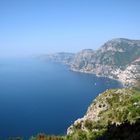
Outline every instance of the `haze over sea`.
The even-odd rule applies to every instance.
[[[28,137],[36,134],[40,132],[43,132],[47,134],[62,134],[66,133],[66,129],[72,124],[74,120],[84,115],[89,105],[96,96],[101,92],[105,91],[106,89],[113,88],[121,87],[121,84],[116,81],[105,78],[100,78],[93,75],[74,72],[70,71],[68,67],[61,64],[49,62],[45,62],[35,59],[1,59],[0,62],[0,109],[1,113],[0,118],[0,139],[4,140],[5,138],[13,136],[22,136],[27,139]]]

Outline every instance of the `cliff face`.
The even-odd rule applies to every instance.
[[[67,133],[68,135],[72,135],[78,132],[79,130],[87,133],[94,132],[96,132],[104,130],[109,126],[107,125],[120,125],[126,122],[130,124],[133,124],[137,122],[140,118],[140,91],[131,88],[129,89],[122,89],[108,90],[98,96],[92,103],[89,107],[85,116],[75,121],[74,124],[69,127]]]
[[[122,82],[125,86],[134,86],[137,80],[140,76],[140,40],[133,40],[121,38],[117,38],[119,39],[114,39],[107,42],[98,50],[94,51],[90,49],[86,49],[76,54],[66,53],[58,53],[50,55],[45,55],[41,57],[45,59],[46,60],[52,60],[56,62],[61,62],[66,64],[69,65],[71,70],[81,72],[87,73],[91,73],[95,74],[99,76],[107,77],[117,79]]]
[[[140,76],[140,41],[134,40],[122,39],[124,38],[120,38],[118,39],[114,39],[105,43],[100,49],[96,51],[90,50],[84,50],[77,54],[75,56],[71,65],[71,69],[75,71],[78,71],[88,73],[93,73],[100,76],[104,76],[120,80],[123,84],[127,86],[134,85],[136,81],[136,78]]]

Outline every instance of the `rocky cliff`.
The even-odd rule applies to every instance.
[[[128,88],[126,89],[120,89],[108,90],[101,94],[92,102],[87,111],[86,115],[84,115],[84,117],[77,120],[68,128],[67,134],[73,137],[77,132],[82,131],[83,133],[86,132],[86,134],[92,133],[92,135],[97,132],[105,132],[107,129],[109,125],[121,126],[121,125],[126,123],[126,122],[130,125],[135,124],[140,118],[140,91],[132,88]]]
[[[114,39],[105,43],[100,49],[96,51],[90,50],[84,50],[75,55],[75,56],[71,65],[71,69],[75,71],[78,71],[88,73],[93,73],[100,76],[104,76],[120,80],[125,86],[127,86],[134,85],[136,81],[137,77],[140,77],[140,41],[138,40],[132,40],[120,38],[116,39]]]
[[[116,79],[120,81],[124,84],[124,86],[134,86],[137,80],[140,76],[140,40],[133,40],[121,38],[117,38],[106,42],[101,48],[95,51],[91,49],[86,49],[76,54],[68,53],[58,53],[50,55],[45,55],[42,57],[46,60],[52,60],[56,62],[61,62],[69,65],[71,70],[80,72],[89,73],[95,74],[99,76],[107,77]]]

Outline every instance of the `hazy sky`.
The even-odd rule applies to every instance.
[[[135,39],[140,39],[140,0],[0,0],[0,56],[17,56],[44,53],[49,53],[63,51],[72,52],[76,52],[82,49],[87,48],[97,49],[106,41],[110,39],[115,38],[121,37]]]

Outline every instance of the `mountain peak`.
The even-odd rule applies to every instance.
[[[110,51],[117,52],[123,52],[128,51],[133,48],[136,47],[140,47],[140,40],[134,40],[123,38],[115,38],[113,39],[108,41],[101,47],[101,51],[104,52]]]
[[[134,41],[132,39],[122,38],[113,38],[112,40],[108,40],[113,42],[114,41],[118,42],[123,41]]]
[[[131,44],[140,44],[140,40],[135,40],[124,38],[113,38],[112,40],[108,40],[105,44],[113,43],[113,44],[117,43],[116,44],[122,43]]]

